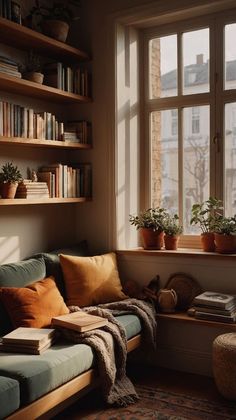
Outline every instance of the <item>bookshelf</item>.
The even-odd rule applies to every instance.
[[[86,52],[37,32],[31,29],[1,17],[0,18],[0,32],[1,42],[6,45],[13,47],[22,51],[32,50],[46,58],[49,57],[62,62],[66,65],[74,65],[91,59]],[[41,102],[45,100],[45,111],[47,111],[47,103],[51,103],[63,107],[69,104],[87,104],[93,102],[90,97],[70,92],[46,85],[36,83],[0,72],[0,90],[6,93],[18,95],[23,98],[33,98]],[[64,151],[80,151],[92,149],[91,144],[85,144],[74,141],[48,140],[33,138],[6,136],[1,135],[0,138],[0,144],[11,160],[11,152],[14,146],[34,149],[39,148],[52,149]],[[0,199],[0,206],[6,206],[43,204],[82,203],[86,201],[90,201],[92,197],[66,198],[58,198],[40,199]],[[68,162],[68,155],[64,155],[62,159]]]

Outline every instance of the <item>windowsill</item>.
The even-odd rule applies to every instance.
[[[198,325],[210,327],[214,327],[218,328],[223,327],[231,330],[231,331],[236,329],[236,324],[234,323],[224,323],[222,322],[205,320],[201,319],[197,319],[188,315],[186,312],[175,312],[173,313],[157,313],[157,318],[159,319],[157,320],[162,319],[166,321],[172,321],[190,323],[193,325]]]
[[[117,250],[116,253],[119,255],[139,255],[152,256],[159,257],[157,256],[166,257],[177,257],[197,258],[218,259],[223,259],[236,260],[236,253],[232,254],[221,254],[214,252],[205,252],[200,249],[180,248],[174,251],[162,249],[163,250],[145,250],[141,247],[137,248]]]

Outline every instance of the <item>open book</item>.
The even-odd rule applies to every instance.
[[[108,320],[104,318],[98,316],[92,315],[82,311],[77,311],[79,312],[75,312],[68,314],[55,317],[52,318],[52,326],[58,326],[74,330],[79,332],[83,332],[98,328],[105,326],[108,322]]]

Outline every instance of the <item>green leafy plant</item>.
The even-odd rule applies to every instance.
[[[181,234],[183,232],[183,228],[179,223],[179,216],[176,214],[172,215],[174,216],[168,215],[167,215],[164,221],[164,229],[163,229],[166,235],[172,236],[176,236]]]
[[[0,182],[5,183],[14,183],[18,182],[22,180],[22,176],[17,166],[14,166],[12,162],[8,162],[2,166],[0,174]]]
[[[218,219],[222,217],[222,212],[223,208],[222,205],[222,201],[217,199],[213,197],[209,197],[209,199],[204,202],[199,204],[200,203],[193,204],[191,211],[191,216],[190,225],[198,225],[203,233],[215,232],[216,224]]]
[[[34,71],[35,72],[40,72],[42,67],[41,64],[40,57],[36,54],[35,54],[33,50],[30,50],[28,53],[26,62],[25,67],[25,71],[30,72]]]
[[[35,6],[31,9],[29,17],[32,19],[37,18],[39,25],[41,20],[46,19],[52,19],[64,21],[68,23],[74,20],[79,18],[79,16],[75,16],[73,12],[73,6],[80,7],[80,0],[57,1],[53,1],[50,6],[47,2],[42,4],[39,0],[35,0]]]
[[[148,210],[142,211],[137,215],[129,215],[129,222],[133,225],[138,229],[143,228],[149,228],[153,230],[154,231],[163,231],[165,218],[167,217],[167,213],[166,209],[162,208],[149,208]]]
[[[222,216],[218,218],[215,224],[215,233],[226,235],[230,235],[235,233],[236,231],[236,215],[232,216],[234,217],[228,217]]]

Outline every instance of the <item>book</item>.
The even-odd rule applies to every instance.
[[[232,303],[236,301],[236,299],[234,295],[227,294],[216,292],[206,291],[201,294],[195,297],[193,301],[193,305],[204,304],[204,305],[219,308],[228,309],[231,305],[232,307]]]
[[[18,328],[3,336],[2,339],[2,343],[5,344],[13,344],[13,343],[21,345],[31,345],[36,347],[45,343],[55,335],[55,329],[51,328],[38,328],[22,327],[18,327]]]
[[[0,343],[0,351],[7,352],[21,353],[34,354],[40,354],[42,353],[52,345],[54,341],[54,337],[44,342],[40,345],[36,347],[30,345],[14,343]]]
[[[211,313],[228,316],[232,315],[236,310],[236,304],[234,303],[226,309],[222,308],[218,308],[210,306],[202,305],[195,305],[192,309],[195,311],[210,313]]]
[[[224,323],[235,323],[236,321],[236,312],[235,312],[231,315],[227,316],[213,313],[209,313],[197,311],[195,311],[195,318],[200,319],[202,319],[212,321],[216,321]]]
[[[57,317],[53,317],[52,320],[52,326],[62,327],[74,330],[79,332],[83,332],[91,330],[105,326],[108,322],[108,320],[99,316],[92,315],[82,311],[78,311],[78,312],[71,313],[66,315],[62,315]]]

